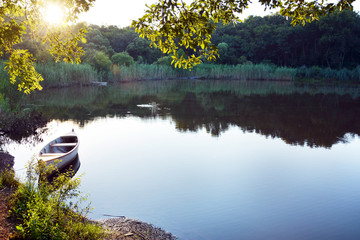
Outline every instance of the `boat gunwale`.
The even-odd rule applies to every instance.
[[[61,160],[68,155],[72,154],[79,146],[80,142],[78,137],[76,133],[74,132],[69,132],[71,133],[67,134],[61,136],[54,139],[48,143],[42,148],[41,148],[40,152],[38,156],[38,159],[45,162],[45,163],[49,163],[49,162],[57,160]],[[45,160],[42,159],[42,156],[41,151],[48,146],[51,146],[51,143],[56,140],[64,137],[76,137],[77,142],[76,143],[76,144],[71,150],[64,153],[61,153],[57,154],[58,156]],[[42,153],[45,155],[48,153]],[[47,156],[50,157],[52,156]],[[47,157],[46,155],[45,157]]]

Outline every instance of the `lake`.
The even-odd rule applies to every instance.
[[[88,199],[94,208],[89,217],[96,219],[123,216],[149,222],[170,232],[184,240],[227,239],[360,239],[360,88],[348,86],[341,87],[304,85],[284,82],[203,81],[183,80],[127,83],[102,87],[93,87],[50,89],[31,95],[28,102],[39,110],[48,122],[38,138],[44,141],[23,140],[21,144],[12,141],[4,147],[15,157],[15,168],[20,176],[27,161],[48,141],[58,135],[75,129],[80,139],[79,157],[81,165],[77,175],[83,174],[81,190],[89,195]]]

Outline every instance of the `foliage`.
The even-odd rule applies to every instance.
[[[50,183],[47,179],[48,174],[52,173],[56,168],[52,165],[47,165],[43,162],[37,163],[33,161],[28,164],[27,171],[26,182],[19,187],[12,198],[11,209],[11,214],[19,220],[20,224],[16,226],[16,239],[99,239],[104,236],[104,232],[99,226],[89,223],[86,219],[86,215],[89,211],[89,207],[81,208],[82,202],[86,200],[86,197],[82,197],[78,189],[80,182],[80,178],[71,179],[71,172],[61,174]]]
[[[157,49],[151,48],[149,47],[150,41],[140,38],[136,37],[138,38],[134,38],[132,42],[126,47],[126,51],[135,59],[138,59],[138,57],[143,57],[144,62],[147,63],[152,63],[156,61],[161,55],[161,52]]]
[[[172,61],[172,57],[170,56],[167,56],[159,58],[156,62],[156,64],[161,65],[165,65],[170,66]]]
[[[266,62],[285,67],[317,66],[324,68],[339,69],[345,67],[351,69],[356,68],[360,61],[360,14],[350,11],[336,11],[326,16],[320,17],[318,21],[314,21],[304,26],[300,25],[293,27],[290,20],[278,14],[262,17],[251,16],[243,22],[225,26],[219,23],[211,38],[213,44],[217,45],[219,56],[216,63],[232,65],[253,63],[257,64]],[[116,49],[122,49],[116,52],[128,52],[139,63],[155,63],[159,58],[170,59],[169,65],[173,60],[171,55],[161,54],[159,50],[155,51],[149,47],[150,42],[144,39],[139,39],[132,28],[119,28],[115,26],[100,26],[92,25],[87,36],[87,43],[81,45],[87,50],[82,60],[94,66],[96,51],[100,50],[108,54]],[[182,46],[178,51],[178,56],[187,59],[188,50],[184,51]],[[201,58],[202,63],[207,63],[207,59]],[[114,40],[121,40],[121,44]],[[96,34],[90,33],[96,30]],[[95,40],[101,37],[101,41]]]
[[[15,176],[15,172],[11,169],[6,169],[2,171],[0,169],[0,189],[6,188],[7,187],[12,188],[16,188],[18,187],[20,183],[18,179]]]
[[[217,47],[211,41],[211,37],[216,28],[216,24],[220,22],[226,24],[239,22],[238,13],[242,13],[251,2],[247,0],[206,0],[190,1],[189,4],[184,1],[174,0],[158,0],[157,3],[148,6],[145,15],[136,21],[133,21],[132,26],[136,28],[136,32],[142,37],[151,40],[151,46],[158,48],[164,53],[173,56],[173,61],[176,67],[190,68],[202,62],[200,58],[205,57],[208,61],[215,60],[218,55]],[[352,3],[356,0],[339,0],[335,3],[331,3],[322,1],[305,1],[289,0],[284,2],[279,0],[258,0],[264,7],[270,9],[279,7],[281,15],[291,17],[293,26],[300,23],[310,22],[337,9],[352,9]],[[178,51],[183,46],[187,51],[187,59],[178,55]]]
[[[9,78],[9,76],[6,71],[0,71],[0,112],[17,111],[21,106],[22,105],[24,96],[17,90],[17,86],[15,86],[8,81],[4,80]],[[6,65],[0,62],[0,69],[1,69]]]
[[[102,34],[102,35],[108,39],[112,49],[116,52],[121,52],[125,51],[128,45],[133,41],[138,38],[138,36],[133,29],[128,28],[130,27],[123,28],[119,28],[115,26],[102,26],[100,27],[96,26]],[[88,40],[88,35],[87,38]]]
[[[84,46],[84,47],[86,51],[92,49],[92,50],[101,51],[107,54],[107,55],[111,55],[115,53],[115,52],[110,44],[110,43],[109,39],[105,36],[104,36],[99,27],[95,25],[91,25],[88,30],[88,32],[86,36],[87,41],[81,45]]]
[[[104,52],[98,51],[95,56],[95,67],[98,71],[102,71],[107,72],[110,70],[111,62],[111,61],[107,55]]]
[[[220,56],[219,62],[223,64],[239,64],[241,56],[245,56],[250,61],[254,63],[260,63],[267,60],[279,66],[297,67],[306,66],[316,66],[340,69],[345,67],[352,69],[356,67],[360,61],[360,15],[351,11],[336,11],[326,16],[322,17],[317,21],[312,22],[303,26],[292,27],[289,20],[279,14],[263,17],[249,17],[243,23],[239,23],[235,26],[218,26],[217,31],[213,35],[213,40],[214,44],[218,44],[225,43],[229,45],[228,51],[224,51]]]
[[[34,59],[31,53],[26,50],[17,49],[13,51],[7,63],[5,68],[10,75],[10,81],[13,85],[19,80],[18,87],[19,92],[23,90],[27,94],[36,89],[43,90],[39,82],[43,80],[42,76],[36,72],[34,65]],[[26,81],[22,81],[23,78]]]
[[[122,65],[126,66],[130,66],[130,65],[134,64],[134,59],[126,52],[120,52],[122,53],[117,53],[112,56],[111,58],[111,62],[120,66]]]
[[[69,22],[74,22],[80,13],[88,10],[94,0],[70,0],[52,1],[61,5],[60,7],[67,9],[64,24],[55,27],[51,27],[45,23],[42,14],[42,10],[50,1],[41,0],[37,1],[20,0],[16,1],[10,0],[4,0],[0,5],[0,56],[7,57],[6,69],[10,76],[10,80],[12,84],[17,84],[19,90],[28,93],[36,89],[41,90],[40,82],[44,79],[36,71],[34,67],[35,57],[26,49],[20,49],[16,47],[23,39],[25,33],[29,33],[34,42],[38,42],[49,46],[49,52],[55,57],[56,61],[74,62],[79,63],[81,54],[84,52],[77,44],[78,41],[85,41],[84,36],[87,31],[83,28],[74,33],[68,25]]]

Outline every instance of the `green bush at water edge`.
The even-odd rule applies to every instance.
[[[55,168],[47,166],[44,163],[36,164],[32,161],[27,168],[27,174],[25,183],[19,185],[15,193],[11,198],[11,216],[16,218],[19,223],[16,228],[13,238],[18,239],[101,239],[107,235],[101,227],[87,221],[86,216],[90,207],[80,208],[81,203],[86,200],[86,197],[82,197],[78,189],[80,182],[80,178],[71,179],[69,172],[59,175],[53,182],[49,183],[46,177],[49,173],[54,171]],[[0,187],[14,185],[18,182],[10,171],[0,174]]]

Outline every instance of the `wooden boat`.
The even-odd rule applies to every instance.
[[[57,169],[61,169],[65,167],[74,160],[77,155],[78,151],[79,143],[79,139],[73,129],[72,132],[68,133],[53,140],[43,147],[40,152],[38,156],[38,160],[42,160],[48,164],[56,164]]]

